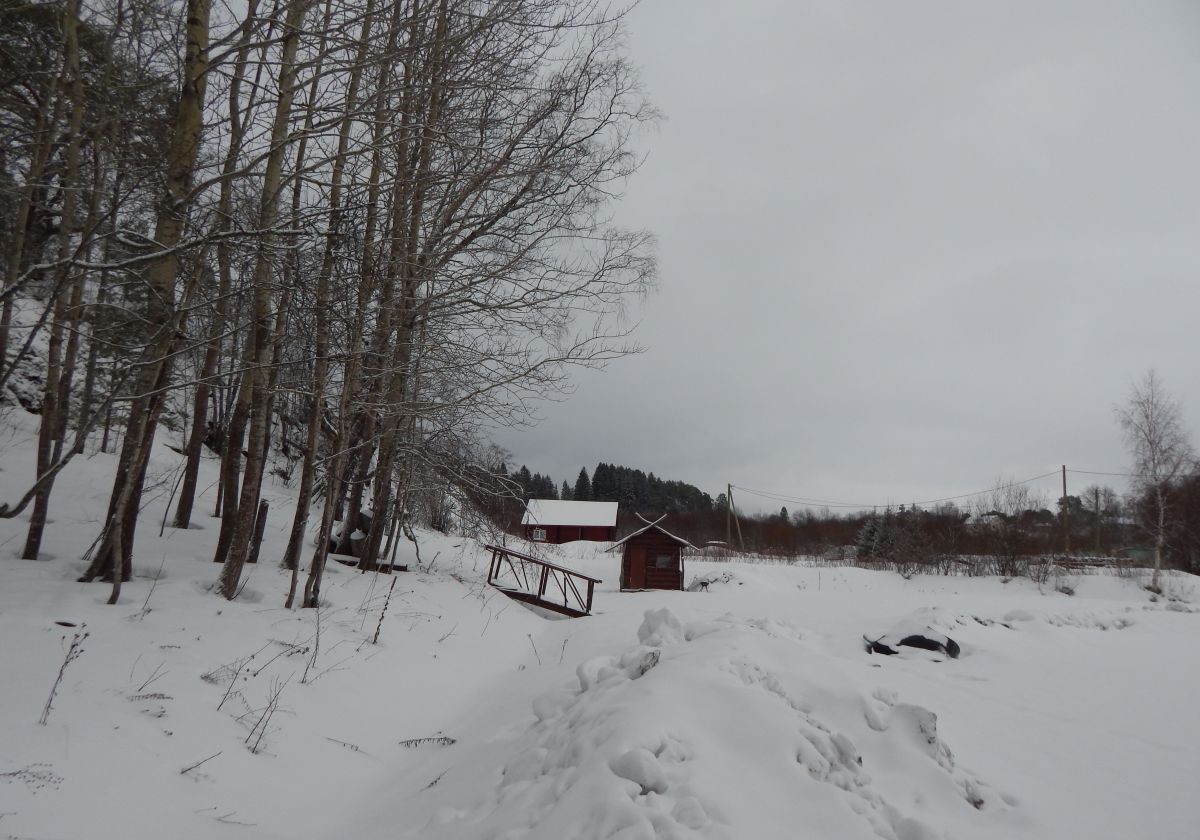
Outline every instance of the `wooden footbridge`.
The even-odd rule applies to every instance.
[[[595,585],[602,581],[559,565],[499,546],[485,545],[492,555],[487,582],[511,598],[571,617],[590,616]]]

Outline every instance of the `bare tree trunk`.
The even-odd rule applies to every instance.
[[[428,89],[428,100],[420,106],[411,95],[405,109],[405,121],[415,130],[417,110],[423,113],[422,130],[411,148],[402,140],[398,185],[409,194],[394,200],[393,249],[388,273],[403,277],[399,299],[388,377],[389,383],[383,403],[391,413],[382,430],[372,500],[372,527],[363,548],[361,566],[374,568],[391,504],[393,466],[412,356],[417,290],[421,280],[420,232],[431,171],[432,151],[442,114],[448,10],[446,0],[439,0],[425,79],[421,80]],[[420,22],[413,16],[410,39],[418,42]],[[406,162],[411,159],[415,164],[411,176]],[[401,131],[405,140],[409,132]],[[406,89],[411,93],[413,84]]]
[[[37,476],[45,476],[52,468],[60,425],[66,427],[60,417],[68,411],[68,406],[62,402],[62,345],[65,328],[66,304],[66,290],[71,269],[70,264],[79,182],[79,162],[84,106],[84,101],[78,39],[78,0],[67,0],[64,10],[63,25],[65,46],[64,59],[64,79],[72,102],[68,141],[62,183],[64,196],[58,236],[58,260],[63,263],[53,288],[53,313],[48,345],[45,383],[37,450]],[[25,545],[22,554],[23,559],[36,559],[39,552],[54,482],[50,479],[42,484],[35,498]]]
[[[84,425],[92,410],[92,405],[95,399],[95,386],[99,361],[99,349],[94,316],[89,326],[87,339],[88,351],[85,367],[85,375],[79,415],[79,429]],[[108,234],[105,240],[103,250],[103,259],[106,264],[111,258],[113,241],[117,230],[118,212],[123,174],[119,171],[114,175],[110,200]],[[107,301],[109,290],[109,269],[102,269],[99,275],[96,302],[93,308],[94,313],[102,311]],[[111,401],[106,411],[106,419],[101,451],[106,451],[111,411]],[[86,439],[82,436],[78,436],[75,446],[76,454],[82,454]]]
[[[238,397],[226,427],[220,473],[220,497],[219,504],[221,522],[214,562],[225,563],[236,523],[240,493],[241,462],[244,455],[244,437],[249,415],[249,403],[241,397],[245,382],[241,382],[237,389]]]
[[[14,299],[20,288],[21,267],[25,258],[24,252],[29,222],[35,198],[41,188],[47,164],[57,141],[58,129],[66,99],[61,94],[60,87],[65,75],[66,69],[60,77],[47,77],[44,98],[53,101],[53,107],[48,111],[39,112],[36,128],[37,144],[33,149],[27,183],[22,192],[13,221],[12,236],[8,248],[4,287],[4,296],[0,318],[0,368],[4,368],[9,346]]]
[[[236,50],[236,55],[228,99],[230,118],[229,144],[223,166],[217,212],[218,240],[216,244],[218,271],[218,286],[213,320],[192,404],[192,425],[185,450],[186,460],[172,527],[189,528],[197,489],[199,468],[205,440],[208,434],[208,405],[214,376],[217,372],[223,333],[227,325],[228,301],[232,288],[232,272],[228,234],[231,229],[233,177],[244,140],[244,129],[241,117],[241,88],[249,55],[251,37],[256,28],[253,22],[257,14],[258,0],[248,0],[245,20]]]
[[[324,395],[328,373],[329,335],[329,288],[341,233],[342,203],[342,184],[348,153],[350,134],[358,101],[358,93],[369,42],[368,38],[374,10],[374,0],[367,0],[359,36],[359,46],[349,82],[333,165],[328,203],[328,222],[315,293],[314,307],[315,311],[314,362],[311,390],[312,398],[306,426],[305,451],[293,523],[281,565],[293,571],[285,607],[290,609],[294,604],[298,576],[300,551],[310,515],[324,405]],[[332,480],[332,475],[327,472],[327,480]]]
[[[389,21],[386,46],[382,52],[374,97],[371,164],[366,185],[366,217],[364,223],[361,268],[355,319],[350,332],[351,342],[346,358],[337,413],[337,429],[334,439],[334,455],[326,470],[324,507],[317,542],[305,584],[302,606],[306,608],[318,607],[320,602],[320,588],[328,552],[335,512],[339,509],[339,481],[343,478],[350,452],[347,442],[350,427],[349,412],[357,381],[363,345],[362,329],[368,304],[373,294],[376,277],[375,256],[382,174],[384,169],[382,145],[388,127],[386,118],[387,96],[391,74],[398,64],[393,59],[400,31],[401,3],[394,3]]]
[[[211,0],[187,0],[182,88],[179,97],[167,169],[166,188],[157,212],[154,241],[164,253],[147,268],[146,279],[151,291],[148,318],[154,331],[142,355],[114,486],[107,523],[93,562],[82,579],[90,581],[108,569],[130,568],[133,533],[125,533],[125,523],[136,524],[144,475],[163,400],[161,392],[169,379],[170,355],[179,325],[174,306],[179,260],[175,247],[182,238],[200,141],[207,76]]]
[[[276,223],[288,127],[295,90],[296,70],[295,63],[300,29],[311,0],[293,0],[288,7],[283,33],[279,93],[271,135],[271,148],[266,162],[258,220],[259,237],[253,280],[253,324],[251,341],[246,354],[247,365],[242,384],[249,411],[249,428],[245,466],[237,513],[237,519],[220,579],[221,594],[228,600],[236,595],[242,569],[248,553],[258,492],[264,466],[264,445],[268,427],[270,340],[271,297],[270,286],[272,230]]]
[[[407,442],[411,448],[415,444],[416,414],[412,408],[406,409],[406,414],[400,411],[404,401],[415,405],[420,392],[420,348],[424,341],[427,321],[423,316],[416,345],[411,344],[416,331],[408,324],[401,332],[403,337],[397,344],[398,350],[392,390],[389,396],[389,404],[395,406],[387,428],[382,435],[373,500],[373,510],[378,511],[394,508],[393,516],[399,516],[400,508],[391,504],[393,493],[397,503],[407,492],[407,486],[412,476],[411,461],[405,475],[403,487],[393,491],[396,456],[400,445],[401,425],[408,426]],[[363,559],[360,564],[373,568],[380,565],[380,549],[387,522],[386,516],[378,515],[372,518],[372,527],[363,551]]]
[[[57,461],[61,456],[70,422],[69,404],[80,350],[81,329],[87,273],[80,270],[72,286],[71,297],[67,305],[67,344],[62,365],[62,374],[59,386],[59,403],[62,407],[55,432],[53,459]],[[102,158],[98,150],[93,162],[94,172],[93,185],[89,202],[88,218],[84,226],[82,235],[86,240],[82,246],[85,261],[90,261],[93,243],[92,238],[98,222],[102,189],[100,174],[103,168]],[[77,423],[81,427],[85,423],[87,408],[81,405]]]
[[[1151,585],[1156,591],[1160,589],[1160,578],[1163,552],[1167,529],[1166,517],[1167,505],[1163,485],[1161,481],[1155,488],[1155,494],[1157,511],[1156,516],[1154,567]]]
[[[106,406],[100,451],[106,455],[109,447],[113,416],[113,401],[110,400]],[[117,377],[117,361],[114,359],[111,366],[110,377],[110,382],[115,382]]]

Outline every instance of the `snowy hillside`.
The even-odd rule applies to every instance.
[[[43,562],[17,560],[24,521],[0,521],[0,836],[27,838],[502,838],[597,840],[601,838],[960,838],[1194,838],[1200,835],[1200,807],[1192,794],[1200,771],[1200,719],[1191,708],[1200,689],[1200,661],[1193,648],[1200,622],[1200,580],[1180,575],[1166,578],[1167,597],[1154,600],[1133,580],[1104,575],[1072,577],[1073,596],[1023,580],[915,577],[845,568],[688,562],[687,578],[712,577],[707,591],[619,593],[617,558],[583,542],[554,550],[559,561],[602,579],[592,618],[547,620],[485,585],[487,557],[471,540],[424,533],[419,570],[410,543],[401,548],[414,571],[387,578],[332,564],[321,611],[283,610],[288,575],[276,567],[292,514],[289,488],[270,485],[271,516],[261,558],[239,599],[228,603],[207,591],[219,571],[210,561],[217,520],[202,516],[196,529],[158,533],[179,458],[163,446],[151,466],[156,495],[143,512],[132,581],[116,607],[105,607],[108,586],[73,582],[104,513],[112,456],[78,458],[60,479]],[[896,657],[866,654],[863,639],[912,625],[950,636],[962,647],[958,658],[907,647]],[[0,482],[6,500],[19,493],[31,472],[28,425],[6,434]],[[44,726],[38,722],[73,637],[85,633],[80,652],[67,666]]]

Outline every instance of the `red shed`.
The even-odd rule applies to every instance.
[[[660,526],[665,516],[651,522],[638,515],[646,525],[617,542],[609,551],[623,549],[620,585],[622,590],[664,589],[681,591],[684,587],[684,569],[682,551],[684,547],[693,548],[689,542],[668,532]]]
[[[562,501],[558,500],[529,499],[522,522],[525,538],[531,541],[558,544],[580,540],[607,542],[616,539],[617,502]]]

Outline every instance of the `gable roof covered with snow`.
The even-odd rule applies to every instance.
[[[550,525],[590,527],[615,527],[619,503],[613,502],[564,501],[559,500],[529,499],[521,525]]]

